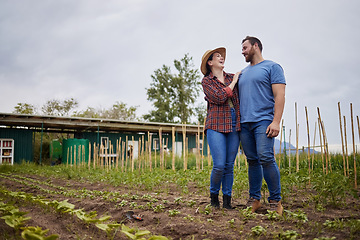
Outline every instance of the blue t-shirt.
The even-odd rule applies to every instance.
[[[238,83],[239,91],[241,123],[250,122],[258,122],[264,120],[273,120],[274,114],[274,97],[272,89],[272,84],[286,84],[283,69],[279,64],[269,60],[265,60],[253,66],[250,65],[242,70]]]

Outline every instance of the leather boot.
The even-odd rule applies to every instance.
[[[231,196],[225,195],[223,195],[223,208],[229,209],[233,209],[231,205]]]
[[[210,194],[211,202],[211,206],[216,208],[220,208],[219,197],[218,199],[219,194],[210,193],[212,194]]]

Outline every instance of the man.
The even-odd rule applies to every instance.
[[[282,117],[285,101],[285,86],[286,84],[283,69],[279,64],[269,60],[264,60],[262,53],[262,45],[259,39],[247,36],[242,42],[242,52],[246,61],[250,63],[241,73],[239,84],[240,113],[241,127],[240,137],[242,146],[248,162],[249,188],[249,199],[247,206],[251,206],[253,212],[260,208],[261,190],[262,182],[264,177],[267,184],[270,195],[268,199],[270,204],[270,210],[275,211],[282,216],[283,209],[281,202],[281,194],[280,173],[274,157],[274,138],[279,135],[280,127],[280,122]]]

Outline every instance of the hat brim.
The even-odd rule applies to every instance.
[[[205,76],[207,72],[206,64],[208,60],[208,59],[211,55],[212,54],[216,52],[220,53],[224,59],[225,61],[226,55],[226,48],[222,47],[217,48],[212,50],[209,50],[205,52],[202,58],[201,67],[201,71]]]

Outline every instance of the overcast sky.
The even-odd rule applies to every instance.
[[[347,117],[348,141],[352,145],[350,113],[350,103],[353,104],[356,144],[359,140],[356,116],[360,115],[360,69],[359,65],[360,41],[360,1],[354,0],[302,0],[232,1],[194,0],[173,1],[169,0],[58,0],[54,1],[42,0],[27,1],[13,0],[0,0],[0,112],[10,113],[18,103],[28,103],[40,107],[48,100],[55,99],[64,100],[73,97],[79,101],[79,110],[85,110],[88,106],[96,108],[110,108],[117,100],[132,106],[138,106],[137,116],[148,113],[152,106],[147,100],[146,90],[150,85],[152,73],[163,65],[173,66],[173,59],[181,59],[187,52],[193,59],[195,67],[199,68],[202,55],[207,50],[222,46],[227,47],[226,72],[236,72],[247,66],[241,53],[241,40],[247,35],[256,36],[263,42],[263,57],[280,63],[284,69],[287,82],[284,121],[287,142],[291,128],[292,143],[295,144],[295,102],[297,102],[299,130],[299,146],[307,145],[305,105],[308,109],[312,145],[318,106],[325,126],[329,144],[341,143],[337,102],[341,102],[342,114]],[[202,93],[197,102],[204,102]]]

